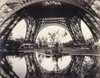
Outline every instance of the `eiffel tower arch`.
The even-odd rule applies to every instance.
[[[54,1],[50,0],[8,0],[0,9],[0,39],[2,40],[1,45],[4,45],[7,40],[9,36],[9,35],[16,25],[23,19],[25,20],[27,27],[25,39],[25,41],[28,41],[35,42],[37,35],[42,26],[46,24],[57,23],[64,24],[64,25],[68,30],[73,40],[76,44],[81,43],[85,43],[85,42],[81,28],[81,20],[85,23],[91,32],[93,36],[94,40],[94,41],[98,41],[98,40],[100,37],[100,26],[99,28],[100,22],[99,24],[100,18],[100,9],[99,11],[100,4],[99,6],[100,1],[98,0],[52,0]]]
[[[81,26],[81,21],[83,21],[89,29],[92,34],[95,43],[96,42],[100,39],[100,0],[7,0],[7,2],[0,7],[0,52],[2,48],[4,48],[9,36],[12,31],[17,25],[21,20],[24,20],[26,24],[25,42],[31,43],[29,42],[35,43],[38,33],[44,28],[50,24],[58,24],[66,29],[70,34],[75,44],[86,44],[86,41],[83,34]],[[72,59],[70,64],[68,68],[58,72],[64,73],[67,77],[68,75],[75,76],[72,78],[76,78],[76,77],[76,73],[78,75],[77,77],[80,78],[82,78],[93,77],[89,75],[95,75],[96,77],[96,73],[99,68],[100,68],[99,57],[98,58],[95,56],[86,56],[84,55],[80,57],[81,56],[75,55],[77,56],[72,56]],[[37,58],[33,56],[35,55],[30,54],[29,55],[25,55],[25,59],[27,68],[26,78],[30,77],[30,75],[34,75],[34,77],[38,76],[38,75],[42,76],[43,72],[44,73],[48,74],[48,72],[40,67],[36,59]],[[19,78],[16,74],[12,69],[9,71],[9,68],[11,68],[10,64],[7,61],[6,57],[2,57],[5,59],[1,59],[0,64],[1,65],[7,68],[0,68],[1,72],[2,70],[3,72],[0,73],[1,74],[3,75],[4,70],[8,70],[7,71],[5,74],[5,76],[10,77],[10,76],[12,77]],[[91,67],[90,68],[82,66],[83,62],[86,65],[91,65]],[[88,57],[92,63],[91,62],[90,64],[84,59]],[[83,71],[87,72],[86,73],[83,73],[87,76],[86,77],[82,77]],[[32,74],[34,73],[34,69],[39,73]],[[86,68],[86,71],[83,69]],[[9,75],[7,72],[10,72]],[[90,72],[87,71],[92,71]],[[94,72],[95,70],[96,72]],[[45,76],[47,76],[46,74]]]

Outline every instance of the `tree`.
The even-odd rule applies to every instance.
[[[63,34],[60,34],[59,30],[58,30],[53,33],[48,33],[50,40],[51,44],[54,45],[59,44],[62,39],[67,35],[67,32],[65,31],[64,30]]]
[[[42,47],[42,42],[39,36],[38,39],[38,46],[39,48]]]
[[[48,45],[47,39],[48,40],[46,36],[46,38],[44,37],[41,38],[42,44],[43,47],[49,46]]]

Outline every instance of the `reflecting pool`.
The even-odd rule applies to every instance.
[[[60,78],[99,78],[100,76],[100,57],[98,56],[93,56],[77,55],[78,56],[74,55],[60,54],[51,54],[53,55],[36,52],[32,53],[5,53],[1,52],[0,55],[0,78],[57,78],[55,77]]]

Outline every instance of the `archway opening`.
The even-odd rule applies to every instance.
[[[61,25],[53,24],[54,25],[51,24],[47,26],[42,29],[38,34],[36,40],[37,45],[38,44],[42,43],[42,45],[46,44],[44,45],[48,44],[48,46],[53,46],[57,43],[62,44],[72,41],[71,35],[69,33],[65,28],[60,26]]]
[[[24,20],[24,19],[20,21],[16,26],[11,33],[11,35],[10,35],[12,39],[16,40],[17,39],[21,39],[21,38],[25,39],[25,34],[26,36],[25,32],[26,34],[26,24]]]

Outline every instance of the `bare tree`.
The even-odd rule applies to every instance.
[[[68,34],[66,33],[68,32],[64,31],[63,34],[60,34],[59,30],[58,30],[53,33],[48,33],[50,40],[50,41],[52,45],[59,44],[62,39]]]
[[[41,38],[42,44],[42,46],[45,47],[48,45],[47,39],[48,41],[47,37],[43,37]]]
[[[42,42],[39,36],[38,39],[38,46],[39,48],[42,47]]]
[[[47,47],[48,46],[47,39],[48,41],[47,37],[45,38],[46,37],[39,38],[41,37],[38,37],[38,41],[39,47]]]

